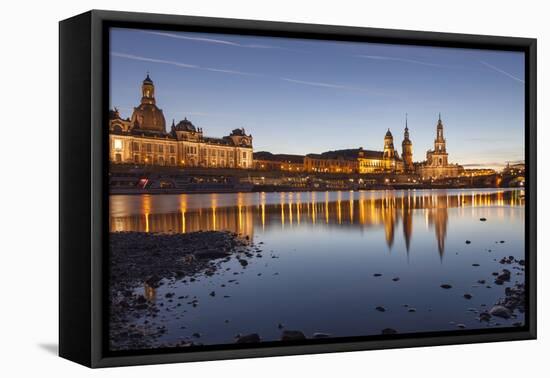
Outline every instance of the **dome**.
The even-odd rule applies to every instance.
[[[385,135],[385,137],[392,137],[392,135],[390,131],[390,130],[389,128]]]
[[[155,104],[142,102],[139,106],[135,108],[131,118],[132,123],[136,129],[151,131],[162,132],[166,132],[165,123],[165,119],[162,110],[158,108]]]
[[[152,81],[148,74],[147,75],[142,84],[142,96],[140,105],[134,109],[131,119],[134,128],[138,130],[166,133],[165,120],[162,110],[157,107],[154,95],[155,89]]]
[[[187,120],[187,118],[183,118],[185,119],[181,121],[175,126],[175,128],[178,131],[190,131],[194,132],[196,131],[196,127],[193,125],[191,121]]]

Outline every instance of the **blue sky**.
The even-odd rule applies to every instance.
[[[130,117],[133,107],[139,104],[141,83],[148,71],[155,84],[157,104],[164,112],[168,125],[186,117],[210,136],[227,135],[232,129],[243,127],[254,136],[254,151],[266,150],[275,153],[316,153],[333,149],[351,148],[382,149],[384,134],[389,127],[394,135],[394,142],[400,151],[406,113],[416,161],[424,160],[426,150],[433,146],[438,113],[442,115],[450,160],[470,167],[485,166],[498,168],[507,161],[524,160],[524,53],[480,50],[241,36],[216,34],[120,29],[111,29],[111,107],[118,107],[123,117]]]

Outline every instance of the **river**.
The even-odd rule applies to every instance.
[[[135,292],[147,294],[156,301],[162,302],[167,291],[199,297],[201,305],[161,314],[167,330],[161,341],[169,342],[200,337],[199,342],[206,344],[232,343],[236,334],[258,333],[263,340],[279,340],[282,328],[300,330],[308,337],[319,331],[336,337],[374,335],[389,327],[404,333],[504,327],[523,324],[523,313],[514,313],[512,318],[479,322],[478,315],[504,296],[505,287],[524,282],[523,270],[514,268],[510,282],[495,286],[493,273],[502,270],[501,257],[525,258],[525,207],[523,190],[503,189],[446,190],[360,191],[162,195],[110,195],[110,228],[112,232],[127,231],[178,233],[212,230],[226,230],[247,236],[263,249],[262,256],[243,269],[234,259],[224,263],[228,272],[186,283],[160,286],[153,294],[145,292],[147,288],[137,287]],[[450,284],[452,289],[442,289],[441,284]],[[208,295],[214,290],[219,294],[214,297]]]

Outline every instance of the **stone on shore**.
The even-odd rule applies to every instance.
[[[492,316],[498,317],[506,319],[510,318],[512,314],[510,310],[507,308],[501,305],[495,305],[490,309],[489,314]]]
[[[260,336],[256,333],[251,333],[253,334],[241,335],[237,335],[235,339],[235,342],[239,344],[248,343],[259,343],[260,341]]]
[[[295,330],[286,330],[282,332],[281,340],[284,341],[290,341],[305,340],[306,338],[303,332]]]
[[[223,258],[228,256],[228,252],[212,249],[205,249],[207,250],[203,250],[195,251],[194,254],[197,259],[214,259]]]

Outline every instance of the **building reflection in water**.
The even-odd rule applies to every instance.
[[[268,203],[266,193],[253,193],[258,195],[257,203],[251,203],[246,193],[237,194],[235,206],[218,207],[219,198],[217,194],[210,194],[209,208],[189,208],[190,195],[179,195],[179,212],[153,213],[151,209],[151,196],[141,196],[140,215],[110,217],[110,231],[169,232],[189,232],[213,230],[226,230],[253,238],[255,227],[264,230],[275,227],[282,229],[289,228],[304,224],[323,226],[355,228],[362,229],[383,228],[387,246],[391,249],[394,243],[396,230],[401,223],[407,254],[409,251],[413,233],[413,212],[420,210],[425,213],[426,227],[434,230],[440,257],[444,255],[448,220],[448,209],[459,208],[459,215],[465,215],[465,210],[488,206],[497,207],[497,216],[504,216],[504,207],[524,206],[524,199],[519,191],[479,192],[458,192],[430,194],[430,192],[421,192],[409,191],[396,196],[393,191],[387,191],[381,198],[378,192],[347,192],[344,200],[343,192],[339,192],[331,199],[329,192],[291,193],[279,193],[277,201]]]

